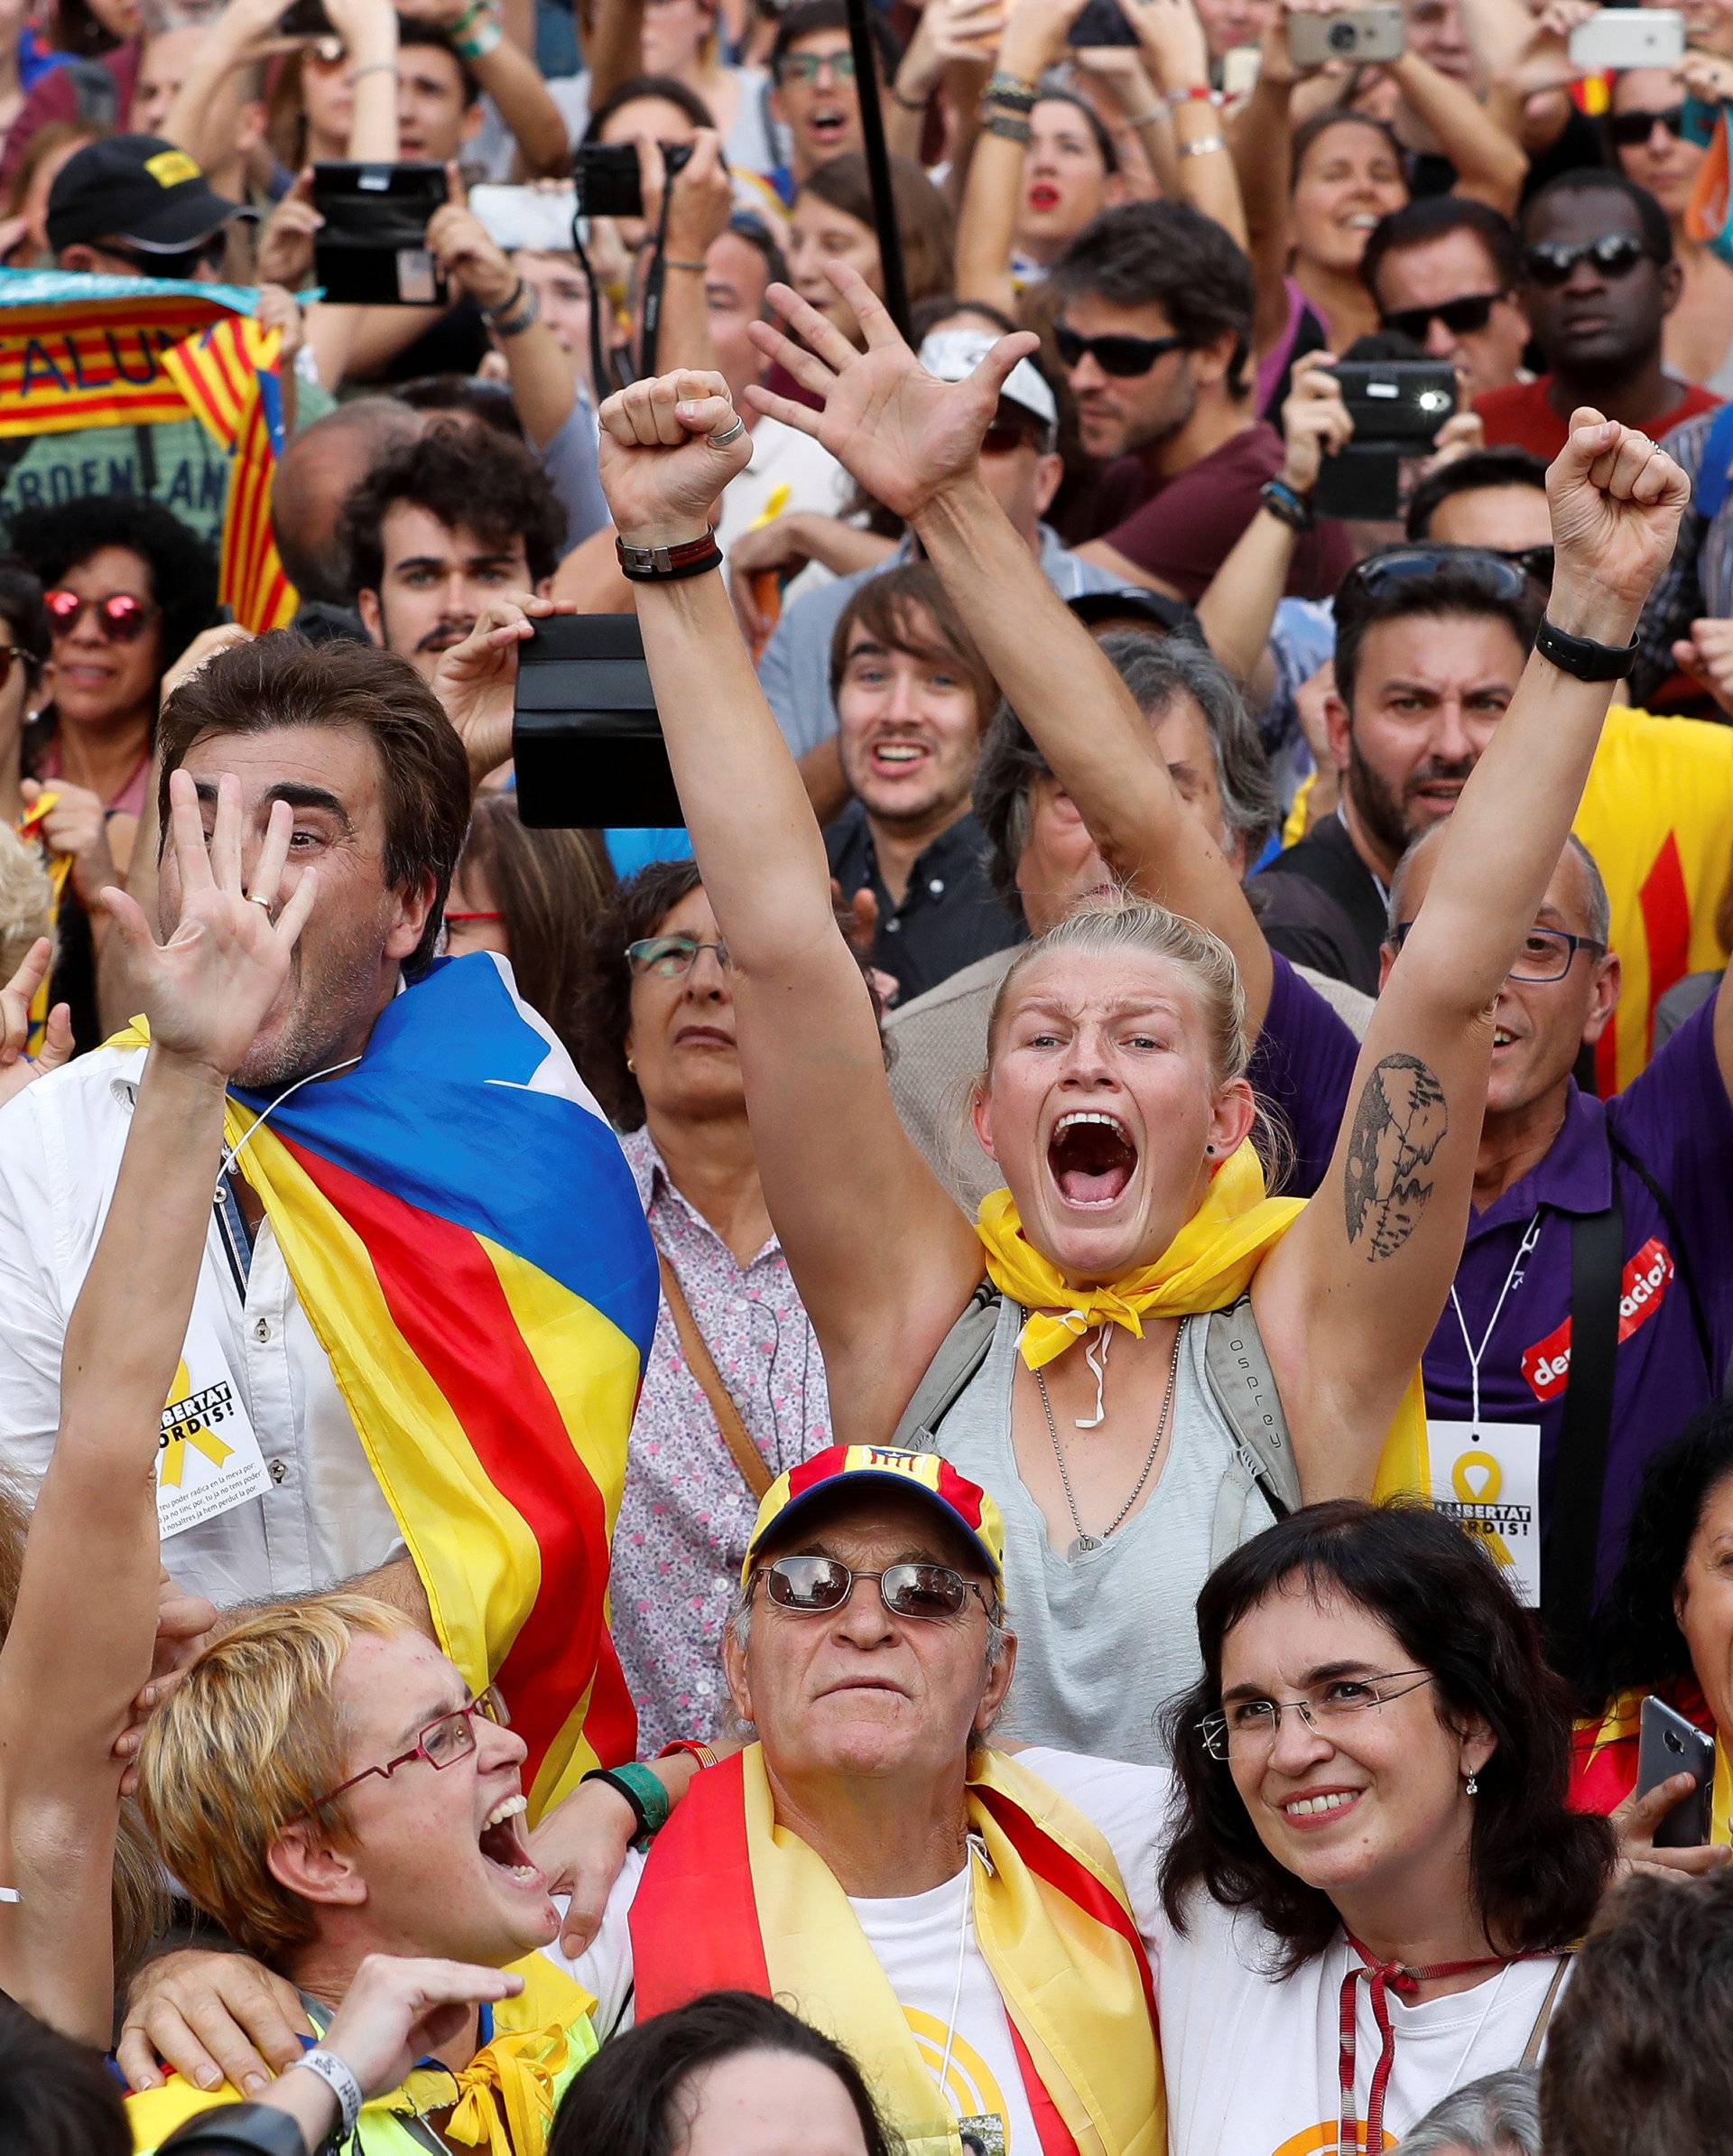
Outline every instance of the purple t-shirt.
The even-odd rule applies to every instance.
[[[1448,1303],[1423,1361],[1429,1416],[1465,1420],[1471,1413],[1470,1369],[1462,1324],[1478,1348],[1525,1233],[1539,1214],[1539,1238],[1510,1291],[1480,1365],[1480,1413],[1487,1421],[1540,1423],[1543,1531],[1556,1480],[1569,1371],[1571,1216],[1605,1210],[1617,1173],[1624,1219],[1625,1263],[1612,1417],[1599,1548],[1598,1584],[1604,1593],[1623,1553],[1637,1487],[1647,1461],[1698,1410],[1719,1398],[1733,1340],[1733,1113],[1715,1054],[1713,1002],[1696,1012],[1625,1092],[1604,1103],[1571,1085],[1564,1126],[1541,1164],[1471,1222],[1455,1282],[1463,1324]],[[1677,1237],[1644,1180],[1613,1152],[1609,1131],[1667,1197]],[[1709,1361],[1694,1319],[1688,1275],[1708,1333]]]
[[[1280,1187],[1283,1194],[1310,1197],[1319,1187],[1329,1166],[1347,1102],[1360,1043],[1335,1010],[1280,954],[1273,952],[1274,980],[1267,1013],[1249,1064],[1247,1076],[1259,1101],[1273,1112],[1293,1142],[1293,1163]]]

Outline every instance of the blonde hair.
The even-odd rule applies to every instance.
[[[37,939],[51,933],[53,891],[40,848],[19,838],[7,825],[0,822],[0,986],[9,981]]]
[[[988,1020],[987,1066],[977,1084],[983,1096],[989,1088],[1003,1020],[1022,974],[1035,962],[1052,953],[1158,958],[1179,968],[1194,990],[1203,1023],[1213,1085],[1218,1092],[1246,1079],[1249,1062],[1246,999],[1236,960],[1230,947],[1211,931],[1153,902],[1126,897],[1086,903],[1024,948],[1000,981]],[[1289,1137],[1260,1100],[1252,1138],[1264,1161],[1268,1188],[1277,1188],[1293,1153]]]
[[[334,1692],[338,1669],[357,1636],[391,1638],[415,1631],[406,1615],[365,1594],[340,1593],[263,1612],[216,1640],[148,1724],[140,1757],[140,1803],[161,1854],[196,1906],[218,1921],[238,1947],[271,1966],[312,1939],[316,1926],[314,1910],[274,1879],[266,1861],[268,1849],[286,1827],[348,1777],[347,1733]],[[327,1829],[342,1835],[346,1810],[342,1799],[323,1811]]]

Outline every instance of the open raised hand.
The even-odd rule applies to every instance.
[[[34,1059],[23,1054],[30,1031],[30,1005],[50,971],[53,953],[51,939],[42,935],[30,947],[11,980],[0,985],[0,1106],[37,1078],[68,1061],[73,1045],[69,1006],[61,1002],[50,1011],[41,1051]]]
[[[737,420],[725,377],[712,370],[682,369],[637,382],[607,398],[599,412],[599,475],[619,535],[628,544],[650,547],[676,545],[702,536],[713,506],[727,482],[748,466],[753,450],[746,426],[718,445],[716,436],[727,434]]]
[[[802,343],[762,321],[749,325],[753,343],[824,404],[819,412],[750,384],[745,394],[757,410],[815,438],[883,505],[906,520],[914,518],[946,486],[973,472],[1004,384],[1015,364],[1039,347],[1033,332],[1003,336],[964,382],[945,384],[925,371],[863,277],[845,265],[831,263],[825,271],[854,312],[866,341],[866,350],[857,350],[829,321],[784,284],[772,284],[766,297]]]
[[[243,885],[240,783],[229,774],[219,777],[212,831],[207,841],[193,780],[183,769],[171,774],[171,833],[181,892],[181,916],[171,936],[159,945],[138,903],[125,892],[107,887],[99,897],[124,943],[128,972],[151,1027],[153,1044],[166,1053],[205,1064],[227,1079],[241,1062],[288,978],[294,945],[313,906],[318,881],[312,869],[301,869],[286,898],[281,898],[294,813],[287,803],[275,803],[248,889]]]
[[[1555,548],[1555,572],[1549,616],[1560,629],[1612,643],[1626,639],[1656,578],[1672,556],[1681,516],[1690,498],[1690,484],[1677,464],[1646,435],[1583,406],[1573,412],[1569,440],[1548,470],[1547,488]]]

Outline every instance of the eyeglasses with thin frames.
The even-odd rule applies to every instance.
[[[853,83],[856,79],[855,60],[851,51],[821,54],[794,53],[786,55],[781,62],[779,79],[785,81],[791,79],[809,85],[817,84],[825,70],[829,70],[834,81],[839,84]]]
[[[1311,1731],[1329,1737],[1367,1713],[1434,1681],[1433,1672],[1407,1668],[1354,1678],[1335,1678],[1316,1687],[1304,1697],[1284,1701],[1265,1698],[1238,1700],[1227,1709],[1202,1717],[1195,1726],[1211,1757],[1219,1760],[1261,1756],[1274,1748],[1284,1712],[1293,1709]],[[1415,1679],[1397,1689],[1389,1688],[1400,1678]]]
[[[688,936],[677,934],[641,939],[626,946],[624,954],[635,977],[649,973],[669,980],[685,977],[702,952],[712,951],[720,968],[728,970],[731,962],[726,943],[704,943]]]
[[[1565,978],[1580,949],[1597,958],[1606,955],[1608,946],[1603,941],[1538,925],[1529,931],[1506,978],[1533,984],[1549,984]],[[1391,941],[1398,952],[1415,924],[1411,921],[1398,924]]]
[[[366,1768],[315,1800],[287,1824],[309,1817],[363,1781],[376,1776],[388,1780],[397,1770],[419,1759],[440,1772],[475,1752],[478,1745],[473,1723],[477,1715],[500,1727],[509,1726],[510,1717],[503,1696],[496,1687],[489,1687],[467,1705],[438,1717],[422,1728],[413,1745],[387,1762]]]

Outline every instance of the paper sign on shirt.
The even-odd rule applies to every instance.
[[[175,1380],[162,1412],[157,1464],[157,1498],[160,1536],[165,1539],[264,1494],[270,1488],[269,1476],[254,1430],[209,1311],[195,1303]]]
[[[1490,1555],[1508,1571],[1510,1585],[1524,1607],[1538,1608],[1540,1602],[1539,1461],[1541,1431],[1539,1424],[1432,1420],[1427,1426],[1432,1482],[1430,1494],[1434,1509],[1455,1519],[1466,1531],[1485,1537]]]

